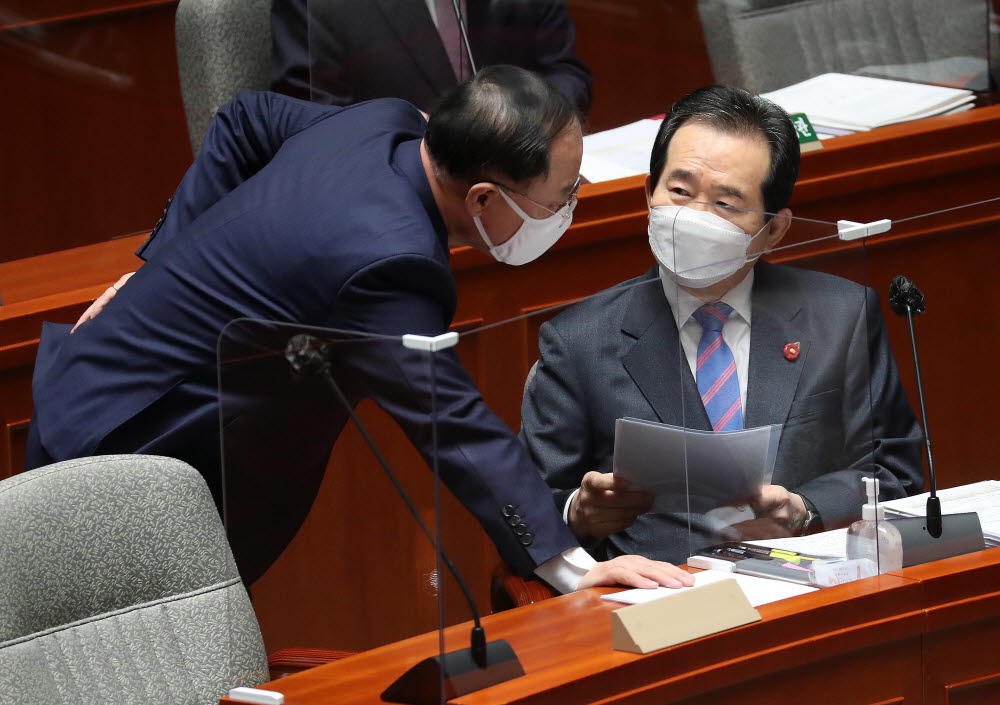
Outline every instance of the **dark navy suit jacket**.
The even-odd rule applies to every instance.
[[[439,334],[448,330],[456,303],[455,283],[449,269],[447,237],[418,153],[426,122],[414,107],[395,98],[332,109],[270,93],[238,95],[212,122],[201,153],[180,184],[161,224],[139,253],[147,260],[100,315],[69,335],[68,327],[47,325],[40,344],[33,386],[35,408],[29,464],[115,451],[157,453],[188,460],[203,473],[218,497],[220,478],[217,348],[220,332],[235,319],[252,318],[379,334]],[[348,417],[321,382],[294,380],[281,354],[266,356],[241,379],[239,365],[228,365],[240,402],[223,411],[228,436],[237,447],[226,449],[227,502],[234,502],[230,487],[242,488],[237,506],[287,517],[286,526],[271,525],[234,548],[245,578],[255,578],[285,545],[307,511],[333,442]],[[576,543],[556,511],[550,493],[520,443],[486,406],[452,350],[435,356],[439,454],[442,479],[485,527],[506,562],[523,574]],[[428,359],[394,341],[378,340],[363,346],[330,346],[335,375],[352,403],[369,396],[387,410],[427,459],[431,454]],[[508,504],[515,506],[529,537],[517,535],[503,513]],[[264,327],[263,344],[283,349],[283,329]],[[268,401],[249,399],[248,377]],[[250,329],[237,323],[232,338],[238,342]],[[228,352],[252,349],[228,344]]]
[[[380,97],[400,97],[430,112],[440,97],[456,85],[456,76],[424,0],[310,0],[307,13],[307,0],[275,0],[272,5],[271,24],[273,43],[271,70],[271,90],[321,103],[343,105]],[[468,0],[466,19],[471,50],[477,66],[512,64],[539,73],[586,114],[590,107],[592,76],[588,68],[574,53],[575,29],[564,0]]]
[[[806,496],[817,508],[826,528],[842,527],[858,518],[864,498],[862,476],[879,477],[882,500],[910,495],[922,489],[921,431],[905,396],[874,290],[828,274],[757,262],[751,300],[751,333],[744,427],[783,424],[771,482]],[[521,435],[544,474],[561,508],[587,471],[612,472],[616,418],[631,417],[707,431],[712,429],[681,346],[673,314],[663,292],[657,267],[646,274],[585,300],[541,326],[540,360],[523,402]],[[632,553],[682,563],[699,545],[722,540],[715,534],[699,535],[699,517],[650,513],[640,516],[631,527],[590,548],[600,558]],[[795,361],[785,358],[784,345],[798,341],[802,351]],[[688,535],[688,519],[696,533]]]

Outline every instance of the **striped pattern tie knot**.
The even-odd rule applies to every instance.
[[[722,336],[723,326],[733,310],[729,305],[720,302],[703,305],[692,314],[695,319],[703,328],[703,334],[699,342],[696,368],[697,386],[714,432],[743,430],[743,418],[738,377],[734,356]]]

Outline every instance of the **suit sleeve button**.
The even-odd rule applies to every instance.
[[[514,514],[507,518],[507,523],[511,526],[516,526],[521,523],[521,519],[518,515]]]
[[[531,545],[533,541],[533,536],[529,533],[525,533],[524,535],[520,536],[519,540],[522,545],[527,546]]]
[[[528,529],[522,522],[514,527],[514,531],[518,536],[522,536],[528,534]]]
[[[503,509],[503,515],[507,517],[513,516],[516,510],[516,506],[508,504]]]

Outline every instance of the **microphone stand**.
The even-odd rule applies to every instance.
[[[905,567],[983,549],[984,545],[980,520],[976,512],[942,515],[941,503],[937,493],[936,476],[933,460],[927,415],[913,317],[926,311],[924,295],[911,280],[898,274],[891,282],[889,290],[889,303],[894,313],[907,318],[921,413],[923,420],[925,445],[927,453],[930,490],[926,505],[926,518],[900,518],[891,520],[900,532],[903,544],[903,566]]]
[[[914,362],[919,403],[923,420],[925,445],[927,454],[930,485],[930,491],[926,506],[927,526],[928,533],[934,538],[940,538],[942,533],[942,513],[940,500],[937,495],[936,478],[934,467],[929,430],[929,423],[925,405],[920,364],[913,320],[913,312],[910,301],[906,300],[905,307]]]
[[[413,705],[439,705],[443,701],[524,675],[524,671],[513,649],[506,640],[487,642],[480,620],[480,614],[469,589],[455,565],[431,532],[395,474],[354,411],[354,407],[334,379],[326,353],[326,345],[311,335],[301,334],[292,337],[286,347],[286,358],[294,371],[300,374],[320,374],[348,412],[350,418],[424,534],[435,547],[439,569],[442,562],[459,585],[473,616],[474,625],[471,632],[470,648],[443,654],[443,636],[440,643],[439,655],[424,660],[412,667],[389,686],[381,695],[383,701]],[[433,473],[438,478],[437,435],[436,423],[431,422]],[[432,383],[431,394],[431,414],[436,410],[436,391]],[[434,381],[434,358],[430,355],[430,379]],[[439,508],[439,488],[436,482],[435,499]],[[443,626],[443,614],[439,604],[439,619]]]

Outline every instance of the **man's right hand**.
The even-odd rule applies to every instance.
[[[649,589],[661,586],[676,588],[694,585],[694,576],[686,571],[672,564],[648,559],[638,555],[625,555],[606,561],[597,563],[581,580],[578,590],[590,587],[623,585],[628,587]]]
[[[653,504],[654,494],[645,491],[629,490],[627,481],[610,473],[600,473],[592,470],[584,476],[579,490],[572,498],[568,514],[569,526],[578,539],[591,537],[602,538],[626,528],[631,525],[638,516],[649,511]]]
[[[135,272],[131,272],[123,275],[115,284],[111,286],[95,300],[81,316],[71,330],[70,333],[74,333],[79,326],[86,321],[90,320],[97,316],[118,292],[118,291]]]

